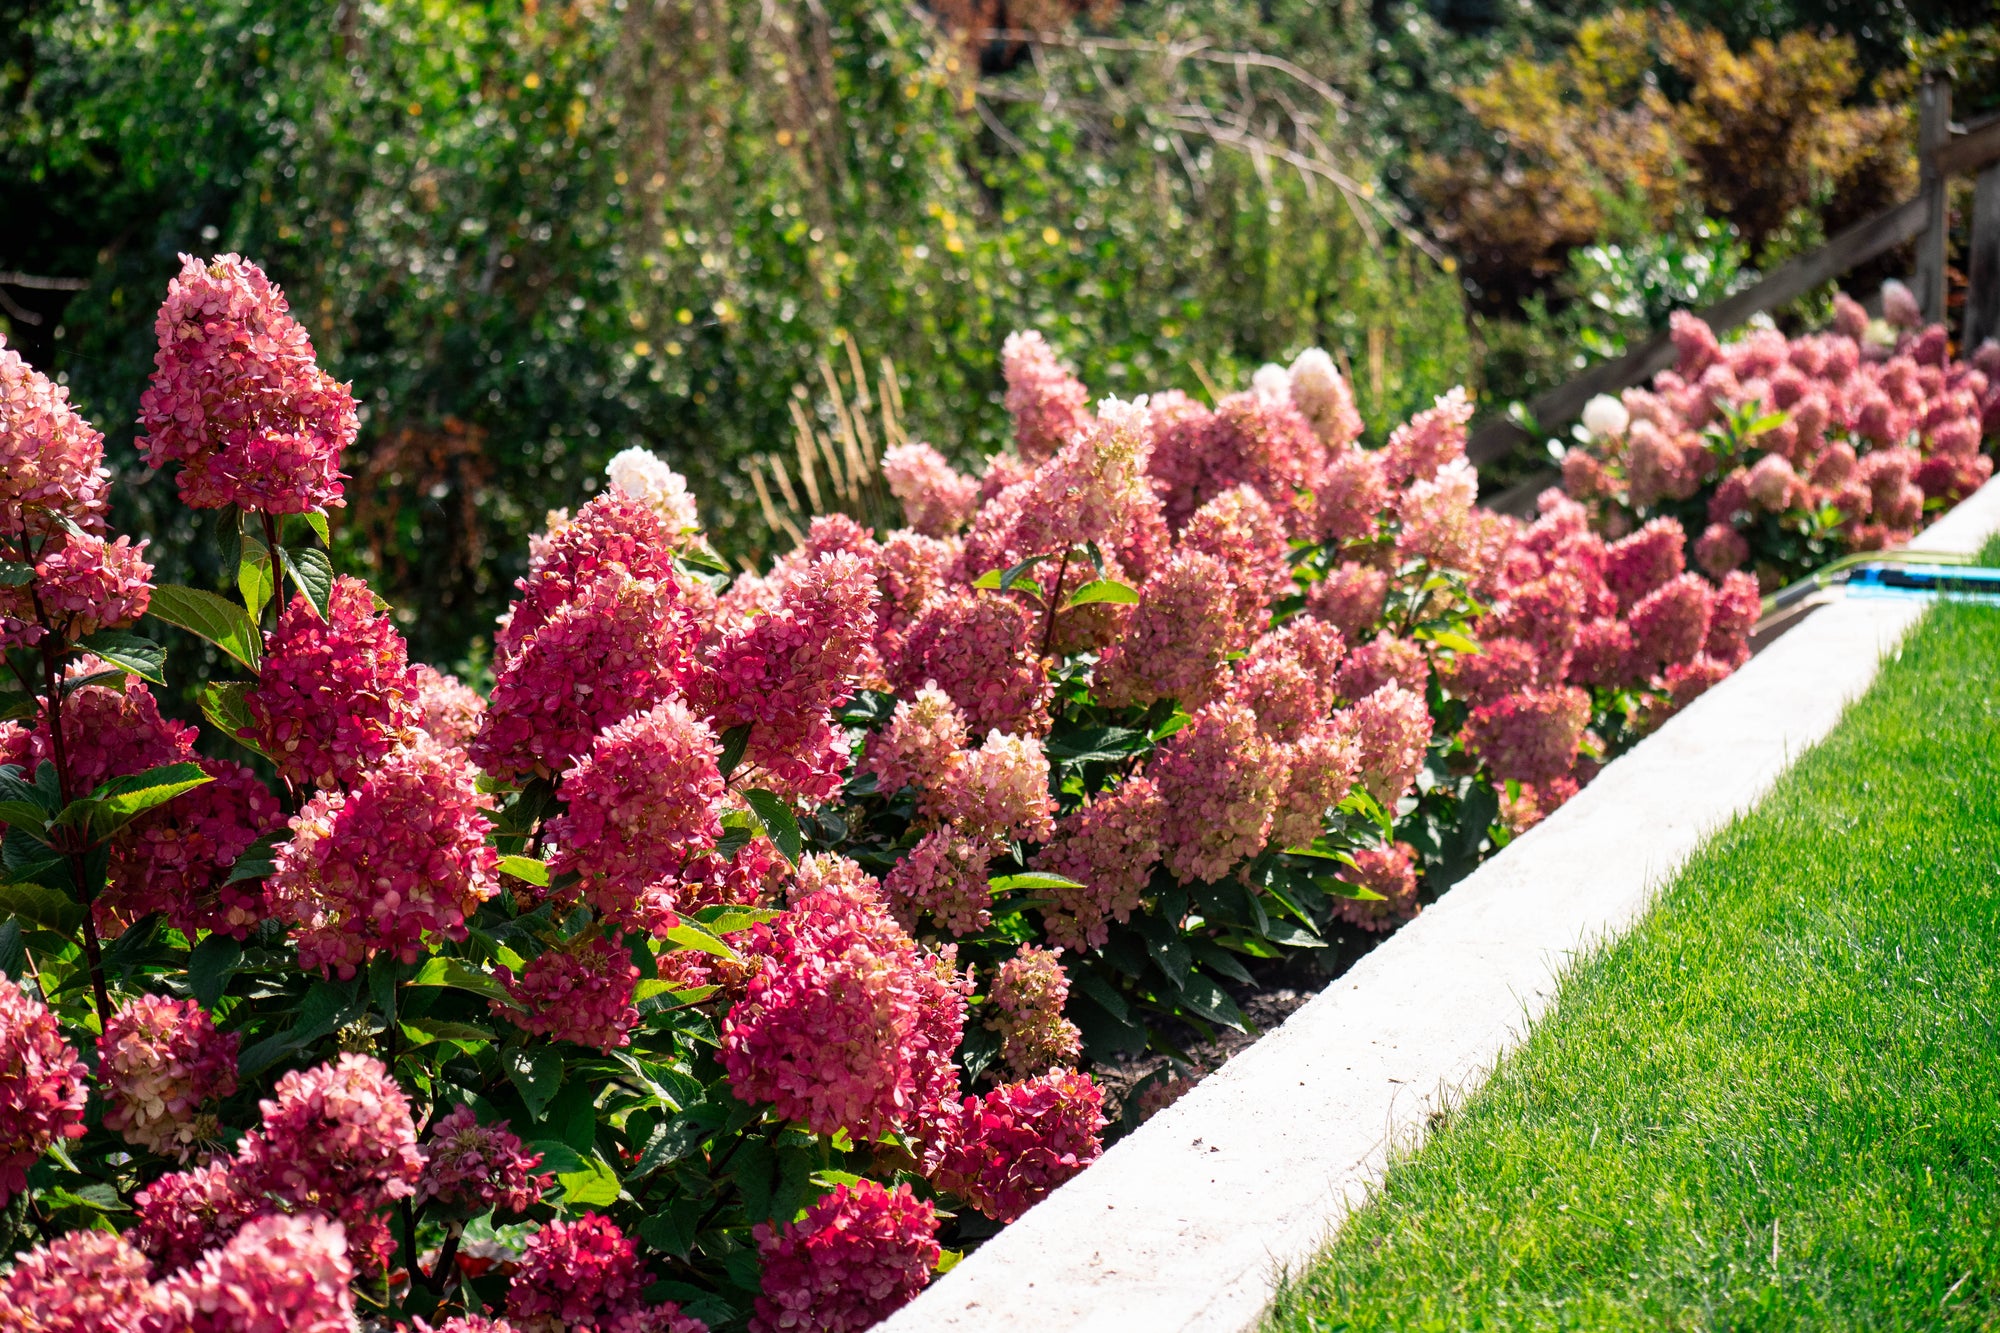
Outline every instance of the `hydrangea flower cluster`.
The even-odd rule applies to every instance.
[[[564,774],[559,791],[565,811],[549,821],[548,835],[560,849],[549,861],[552,874],[581,878],[573,893],[589,903],[604,918],[624,928],[662,935],[675,924],[672,882],[692,859],[713,847],[719,835],[724,784],[717,766],[719,747],[711,729],[679,699],[670,699],[600,731],[587,755]]]
[[[1049,764],[1039,740],[1032,736],[1015,736],[991,731],[979,749],[963,753],[938,786],[926,794],[925,811],[949,823],[970,838],[988,841],[1044,841],[1053,831],[1054,803],[1049,793]]]
[[[220,1248],[205,1253],[193,1265],[167,1278],[156,1293],[160,1311],[140,1323],[142,1333],[187,1330],[191,1333],[347,1333],[356,1325],[351,1286],[355,1273],[349,1257],[350,1239],[341,1222],[316,1211],[271,1213],[248,1222]]]
[[[260,1101],[261,1127],[247,1136],[236,1154],[236,1172],[247,1196],[279,1199],[294,1210],[319,1210],[347,1224],[351,1245],[379,1208],[413,1194],[423,1166],[407,1096],[378,1059],[351,1052],[310,1070],[291,1070],[279,1078],[273,1098]]]
[[[898,701],[891,721],[881,731],[872,733],[867,743],[865,764],[876,776],[878,790],[889,794],[909,785],[928,791],[940,790],[956,771],[969,733],[963,716],[947,694],[928,683],[908,698]]]
[[[1065,877],[1079,887],[1058,887],[1045,891],[1054,902],[1043,914],[1045,931],[1052,942],[1076,950],[1103,944],[1107,937],[1109,921],[1125,922],[1140,906],[1153,864],[1159,860],[1164,844],[1165,805],[1159,784],[1151,777],[1141,775],[1087,800],[1077,809],[1058,820],[1053,838],[1033,857],[1033,867]]]
[[[991,921],[992,891],[988,882],[987,865],[1001,851],[997,842],[969,836],[949,826],[928,831],[885,877],[882,888],[907,926],[913,926],[918,913],[927,913],[950,934],[961,937],[982,931]]]
[[[545,951],[528,961],[518,978],[505,966],[496,973],[514,1003],[511,1007],[493,1000],[492,1009],[522,1030],[608,1051],[630,1044],[629,1033],[640,1017],[633,1001],[639,972],[626,949],[600,936],[587,936]]]
[[[63,1039],[56,1019],[40,998],[16,981],[0,973],[0,1204],[27,1189],[26,1171],[56,1140],[83,1136],[87,1071],[74,1048]]]
[[[263,884],[255,879],[229,882],[229,869],[250,846],[282,823],[282,806],[248,767],[237,762],[185,756],[197,763],[210,780],[143,815],[121,830],[111,847],[106,888],[93,905],[100,933],[112,937],[149,912],[162,911],[171,925],[188,934],[204,929],[242,939],[269,913]]]
[[[613,456],[607,464],[606,475],[611,490],[643,505],[658,514],[681,545],[700,528],[697,505],[684,477],[655,454],[641,447],[631,447]]]
[[[889,488],[902,507],[907,524],[919,534],[942,538],[959,529],[970,519],[979,502],[979,481],[956,472],[937,450],[927,443],[910,443],[891,448],[884,453],[881,466]]]
[[[1047,729],[1046,706],[1053,692],[1048,676],[1048,663],[1039,650],[1036,619],[1026,607],[1004,596],[957,588],[933,598],[911,625],[890,675],[900,689],[934,684],[960,708],[971,731],[1001,730],[1021,734],[1038,734]]]
[[[956,1138],[936,1179],[938,1184],[997,1222],[1012,1222],[1056,1187],[1094,1161],[1101,1154],[1102,1092],[1088,1077],[1064,1068],[996,1089],[983,1098],[965,1100]]]
[[[484,697],[452,675],[440,672],[427,664],[411,663],[410,677],[415,689],[419,726],[442,745],[462,750],[469,746],[479,727],[487,704]]]
[[[497,857],[485,838],[491,828],[472,772],[459,752],[447,750],[419,732],[414,742],[381,758],[351,790],[320,791],[291,821],[291,839],[280,847],[268,890],[273,911],[302,927],[298,940],[300,966],[348,978],[380,951],[413,963],[424,949],[426,937],[464,940],[468,916],[497,891]]]
[[[1343,873],[1341,878],[1376,895],[1376,899],[1342,898],[1336,900],[1336,911],[1349,923],[1370,931],[1385,931],[1416,915],[1420,909],[1418,901],[1414,850],[1406,843],[1397,842],[1386,847],[1363,849],[1354,854],[1356,867]]]
[[[1054,1067],[1074,1067],[1082,1050],[1079,1030],[1062,1013],[1069,994],[1069,983],[1060,963],[1060,949],[1050,950],[1026,944],[998,967],[988,995],[995,1012],[986,1025],[1002,1034],[1001,1058],[1018,1078],[1041,1074]]]
[[[1195,708],[1217,696],[1225,682],[1224,666],[1228,653],[1239,645],[1245,630],[1237,623],[1238,593],[1226,567],[1217,558],[1194,548],[1176,551],[1145,584],[1126,633],[1105,654],[1099,667],[1101,697],[1112,706],[1145,705],[1161,698],[1172,698]]]
[[[157,1154],[186,1157],[200,1139],[214,1137],[215,1125],[202,1126],[196,1115],[202,1106],[236,1091],[238,1035],[218,1033],[208,1012],[197,1002],[149,995],[133,1000],[118,1011],[98,1040],[98,1086],[107,1107],[103,1123],[130,1142]]]
[[[1041,333],[1032,330],[1010,334],[1002,346],[1002,368],[1006,383],[1006,407],[1014,423],[1016,447],[1022,459],[1036,463],[1056,453],[1090,422],[1088,390],[1061,364]]]
[[[1565,488],[1607,528],[1666,511],[1706,510],[1706,520],[1688,552],[1711,578],[1752,563],[1762,581],[1782,581],[1804,571],[1794,550],[1803,538],[1819,557],[1902,544],[1913,534],[1927,508],[1955,502],[1989,478],[1993,462],[1981,454],[1981,440],[2000,432],[2000,345],[1965,362],[1947,362],[1944,330],[1892,322],[1872,324],[1859,305],[1842,296],[1836,330],[1789,339],[1770,328],[1755,329],[1726,344],[1693,315],[1675,314],[1671,329],[1679,360],[1645,389],[1626,390],[1620,413],[1600,412],[1598,434],[1564,458]],[[1885,311],[1895,303],[1885,285]]]
[[[319,368],[309,336],[291,315],[282,292],[257,266],[232,253],[204,262],[186,254],[155,322],[159,346],[151,385],[141,397],[142,446],[151,467],[181,464],[177,483],[182,500],[194,508],[238,507],[274,514],[303,513],[343,504],[339,460],[359,429],[352,393]]]
[[[904,1122],[957,1082],[951,1063],[963,1019],[963,996],[920,957],[911,938],[895,924],[872,887],[840,887],[809,892],[775,925],[767,959],[723,1024],[721,1059],[737,1095],[745,1100],[771,1103],[781,1115],[827,1135],[843,1128],[858,1140],[872,1138]],[[949,1043],[926,1041],[925,1027],[935,1021]]]
[[[410,674],[406,645],[385,614],[376,609],[372,592],[360,580],[342,575],[334,583],[325,620],[302,594],[295,594],[267,639],[258,681],[244,697],[251,719],[250,738],[273,760],[282,776],[297,788],[326,787],[351,780],[413,734],[419,726],[417,683]]]
[[[418,1204],[434,1200],[457,1213],[471,1217],[492,1208],[503,1214],[520,1214],[531,1208],[554,1183],[553,1173],[536,1174],[534,1168],[542,1162],[542,1154],[528,1152],[504,1122],[482,1127],[470,1105],[461,1104],[436,1121],[421,1146],[424,1163],[413,1197]]]
[[[934,1238],[937,1222],[932,1204],[914,1197],[907,1183],[890,1190],[866,1178],[851,1186],[842,1183],[814,1204],[801,1219],[775,1227],[762,1223],[752,1230],[764,1271],[750,1328],[755,1333],[861,1333],[909,1302],[926,1286],[942,1252]]]
[[[1215,881],[1266,844],[1283,779],[1282,760],[1275,747],[1259,731],[1254,713],[1239,704],[1220,702],[1199,710],[1189,725],[1168,739],[1148,766],[1165,809],[1174,813],[1162,830],[1165,864],[1176,877],[1191,882]]]
[[[68,1233],[18,1256],[6,1278],[0,1280],[0,1328],[30,1333],[138,1333],[139,1322],[153,1304],[147,1257],[116,1232],[85,1229]]]
[[[706,1324],[683,1314],[675,1303],[647,1306],[642,1294],[653,1278],[638,1255],[634,1242],[612,1221],[592,1211],[572,1220],[551,1222],[532,1235],[507,1291],[507,1321],[522,1333],[706,1333]]]

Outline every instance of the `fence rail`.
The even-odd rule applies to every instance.
[[[1915,239],[1919,241],[1915,290],[1930,320],[1945,318],[1947,191],[1954,176],[1976,175],[1971,232],[1965,266],[1968,282],[1960,342],[1965,349],[2000,334],[2000,113],[1955,131],[1950,124],[1951,87],[1947,80],[1927,80],[1920,92],[1919,160],[1921,187],[1916,195],[1845,230],[1819,248],[1786,262],[1754,285],[1697,313],[1721,335],[1760,313],[1778,308],[1875,257]],[[1673,363],[1675,355],[1669,336],[1660,333],[1617,359],[1599,363],[1528,402],[1527,413],[1538,430],[1553,431],[1574,421],[1591,398],[1643,383]],[[1468,440],[1467,453],[1475,464],[1492,463],[1540,442],[1515,422],[1505,418],[1488,421]],[[1492,498],[1491,505],[1502,510],[1519,506],[1551,479],[1543,473]]]

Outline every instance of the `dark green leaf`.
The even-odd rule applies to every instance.
[[[12,690],[0,690],[0,721],[25,720],[33,717],[38,713],[39,702],[35,696],[24,691]]]
[[[700,1145],[707,1136],[707,1130],[698,1122],[685,1115],[662,1124],[656,1128],[629,1173],[629,1180],[638,1181],[664,1166],[679,1159]]]
[[[563,1061],[560,1052],[549,1046],[512,1048],[504,1053],[503,1064],[507,1076],[520,1094],[532,1118],[538,1120],[560,1087],[563,1076]]]
[[[79,645],[123,670],[155,684],[164,684],[164,668],[167,650],[161,645],[129,631],[101,630],[79,641]]]
[[[228,981],[244,954],[239,941],[225,935],[210,935],[193,948],[186,963],[190,989],[195,999],[205,1008],[213,1008],[226,991]]]
[[[769,836],[782,854],[790,861],[797,863],[802,847],[800,831],[793,811],[783,800],[771,792],[760,789],[753,789],[743,793],[746,803],[750,805]]]
[[[8,561],[0,561],[0,586],[7,587],[25,586],[34,578],[33,566],[25,563]]]
[[[251,880],[262,880],[275,872],[276,847],[287,839],[288,830],[264,834],[243,851],[231,866],[225,883],[231,884]]]
[[[250,686],[248,682],[236,681],[210,682],[202,691],[200,703],[205,718],[226,736],[243,744],[250,744],[243,735],[253,727],[245,699]]]
[[[425,962],[407,984],[413,987],[444,987],[464,990],[511,1005],[513,1000],[496,978],[459,960],[434,956]]]
[[[0,910],[65,936],[72,935],[83,923],[83,909],[67,895],[38,884],[16,881],[0,885]]]
[[[187,791],[211,781],[210,776],[196,763],[183,761],[112,779],[100,785],[90,796],[82,799],[96,806],[91,822],[101,833],[107,833],[145,812],[164,804]]]
[[[0,974],[15,978],[21,974],[25,953],[25,946],[20,921],[11,918],[0,922]]]
[[[494,1042],[498,1037],[492,1030],[473,1024],[424,1017],[406,1020],[399,1025],[413,1047],[444,1041],[473,1044]]]
[[[1186,943],[1172,924],[1151,913],[1142,913],[1133,917],[1132,924],[1140,935],[1147,956],[1169,983],[1178,988],[1185,983],[1192,967],[1192,955]]]
[[[729,778],[740,764],[751,735],[752,724],[745,723],[725,729],[721,737],[721,751],[718,763],[719,772],[724,779]]]
[[[1178,996],[1180,1006],[1200,1017],[1238,1031],[1247,1031],[1247,1024],[1240,1010],[1212,979],[1197,972],[1189,976]]]
[[[190,631],[215,644],[253,672],[258,669],[261,655],[261,635],[243,608],[210,592],[171,584],[159,584],[153,589],[148,615]]]
[[[1118,762],[1147,749],[1151,742],[1146,732],[1124,727],[1102,727],[1082,730],[1051,738],[1044,747],[1049,759],[1070,762]]]
[[[783,914],[779,910],[719,904],[702,908],[684,915],[717,936],[734,933],[777,918]]]
[[[1201,966],[1245,985],[1255,985],[1253,976],[1229,950],[1212,939],[1202,938],[1187,938],[1187,944]]]
[[[335,580],[335,574],[330,558],[323,550],[308,547],[283,551],[282,558],[287,575],[305,597],[323,621],[330,615],[330,599]]]
[[[1113,987],[1087,968],[1076,968],[1070,974],[1072,983],[1078,992],[1093,999],[1115,1018],[1122,1022],[1129,1020],[1129,1010],[1125,1000]]]
[[[0,800],[0,822],[39,838],[51,817],[43,811],[39,803],[17,800]]]

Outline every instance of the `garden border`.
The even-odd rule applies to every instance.
[[[1757,802],[1797,755],[1827,734],[1924,608],[1918,601],[1847,599],[1819,610],[1604,771],[1574,799],[1450,891],[1281,1025],[1108,1152],[882,1325],[883,1333],[936,1333],[1007,1329],[1232,1333],[1256,1324],[1282,1271],[1303,1265],[1380,1178],[1391,1150],[1413,1147],[1436,1112],[1475,1087],[1545,1008],[1571,956],[1630,928],[1659,888],[1716,829]],[[1974,554],[2000,527],[2000,479],[1993,480],[1916,539],[1911,549]]]

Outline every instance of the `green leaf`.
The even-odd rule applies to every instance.
[[[1151,742],[1147,732],[1138,729],[1119,727],[1100,727],[1079,730],[1051,738],[1045,745],[1045,753],[1053,760],[1069,762],[1119,762],[1145,750]]]
[[[0,721],[26,720],[35,717],[38,711],[39,703],[35,696],[24,691],[12,690],[0,690]]]
[[[741,961],[739,955],[729,945],[706,930],[683,918],[680,924],[667,931],[664,939],[678,946],[703,952],[732,961]]]
[[[245,699],[250,686],[248,682],[238,681],[210,682],[203,688],[200,701],[204,717],[221,732],[241,744],[249,744],[242,734],[252,729],[253,724]]]
[[[39,803],[14,799],[0,800],[0,822],[41,839],[50,817],[41,807]]]
[[[225,884],[231,884],[251,880],[262,880],[275,872],[276,847],[287,839],[288,829],[263,835],[244,850],[232,864]]]
[[[322,545],[330,547],[331,543],[328,515],[323,509],[314,509],[302,515],[305,520]]]
[[[718,762],[719,773],[726,781],[739,765],[745,752],[752,730],[752,724],[745,723],[725,729],[721,738],[721,750]]]
[[[153,641],[127,631],[101,630],[79,641],[79,645],[119,668],[154,684],[164,684],[164,668],[167,649]]]
[[[242,608],[213,593],[173,584],[155,585],[149,607],[148,615],[192,632],[221,648],[241,664],[253,671],[258,670],[261,654],[261,637],[254,623]]]
[[[1156,742],[1163,740],[1189,725],[1193,720],[1185,710],[1176,707],[1169,717],[1153,730],[1150,738]]]
[[[631,1170],[627,1179],[637,1181],[685,1155],[699,1146],[707,1136],[707,1129],[697,1119],[684,1115],[660,1125],[655,1129]]]
[[[728,574],[732,572],[730,567],[705,539],[698,539],[682,550],[677,557],[679,561],[694,568]]]
[[[760,826],[754,816],[746,811],[731,810],[723,815],[721,822],[723,834],[716,844],[716,854],[726,861],[731,860],[749,842]]]
[[[545,889],[550,883],[550,871],[545,861],[521,855],[506,855],[498,858],[498,868],[500,872]]]
[[[552,1137],[527,1141],[524,1146],[531,1152],[540,1154],[542,1159],[537,1170],[560,1174],[580,1172],[586,1169],[586,1159],[583,1154],[566,1142]]]
[[[1105,603],[1132,605],[1141,601],[1138,590],[1124,583],[1109,579],[1098,579],[1082,585],[1064,604],[1062,609],[1067,610],[1092,604]]]
[[[538,1121],[562,1084],[563,1060],[560,1052],[549,1046],[512,1048],[504,1053],[503,1064],[507,1076],[519,1092],[531,1116]]]
[[[1471,655],[1480,654],[1484,651],[1478,642],[1458,632],[1449,630],[1419,630],[1417,637],[1426,639],[1440,647],[1462,654]]]
[[[403,1021],[400,1028],[414,1047],[445,1041],[476,1044],[490,1043],[498,1039],[492,1030],[474,1024],[440,1020],[427,1017]]]
[[[0,884],[0,910],[65,936],[73,935],[83,923],[83,909],[67,895],[40,885],[17,881]]]
[[[1079,992],[1090,997],[1114,1018],[1121,1022],[1129,1022],[1129,1009],[1125,1000],[1110,984],[1088,969],[1077,969],[1071,973],[1071,980]]]
[[[92,814],[93,827],[107,833],[145,812],[164,804],[185,792],[213,780],[198,764],[183,761],[108,780],[75,806],[87,802],[96,807]]]
[[[606,1206],[617,1201],[622,1189],[620,1179],[599,1156],[593,1154],[584,1160],[584,1168],[580,1171],[557,1173],[557,1182],[563,1192],[563,1204],[575,1208]]]
[[[457,959],[433,956],[425,962],[407,984],[413,987],[444,987],[463,990],[512,1006],[512,998],[496,978]]]
[[[247,613],[254,622],[260,618],[274,591],[274,581],[268,546],[257,537],[246,534],[241,537],[241,553],[236,574],[237,586]]]
[[[711,933],[718,936],[734,933],[777,918],[784,914],[776,909],[753,908],[718,903],[684,915],[698,923]]]
[[[285,550],[282,555],[287,575],[307,599],[323,622],[330,614],[330,599],[335,580],[335,573],[330,559],[324,551],[311,547]]]
[[[769,837],[787,859],[796,863],[800,856],[802,845],[799,827],[793,811],[781,798],[766,790],[752,789],[743,793],[746,803],[750,805]]]
[[[0,922],[0,973],[14,978],[21,974],[25,951],[25,946],[20,920],[10,918]]]
[[[195,999],[205,1008],[213,1009],[224,993],[229,979],[243,957],[242,944],[229,936],[212,934],[195,946],[188,957],[187,970],[190,989]]]
[[[8,561],[0,561],[0,586],[10,587],[27,585],[33,578],[34,574],[33,566],[25,563]]]
[[[989,888],[996,893],[1019,890],[1067,888],[1085,887],[1077,881],[1061,875],[1045,872],[1023,872],[995,877],[989,881]]]
[[[1197,972],[1188,977],[1177,998],[1180,1006],[1205,1019],[1239,1031],[1247,1031],[1247,1025],[1243,1015],[1234,1002],[1211,979]]]

